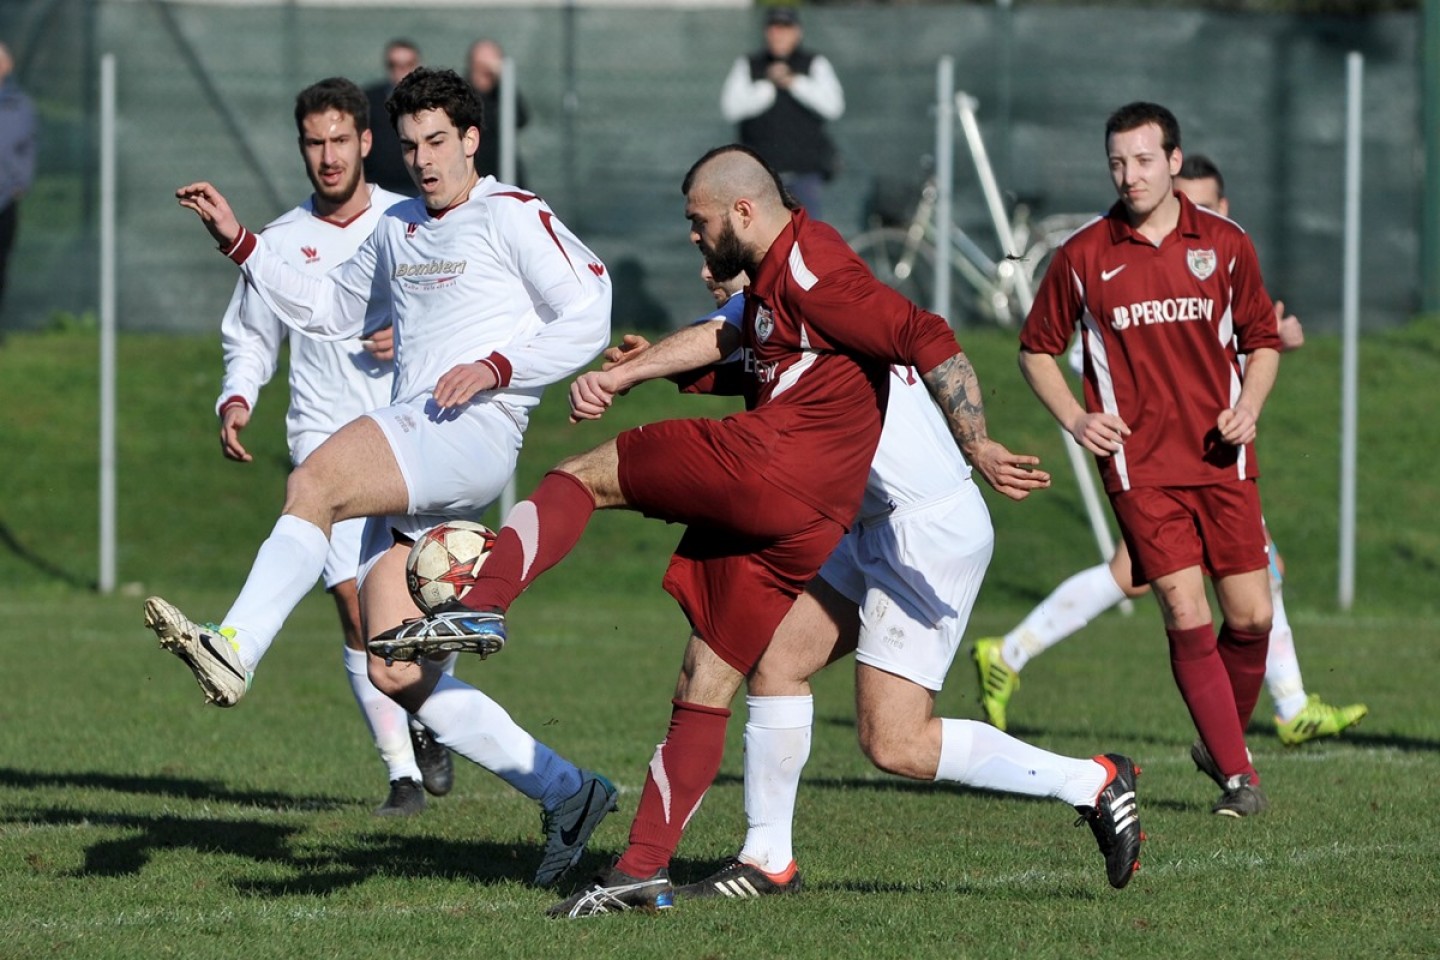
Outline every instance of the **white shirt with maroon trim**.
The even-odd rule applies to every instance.
[[[1133,431],[1117,454],[1097,459],[1105,488],[1112,492],[1146,486],[1197,486],[1259,476],[1253,443],[1237,449],[1220,439],[1215,424],[1219,413],[1237,401],[1243,379],[1238,356],[1262,348],[1279,349],[1278,326],[1251,241],[1238,225],[1177,195],[1181,204],[1179,224],[1157,247],[1130,227],[1120,204],[1067,239],[1050,263],[1019,339],[1024,350],[1058,356],[1065,352],[1078,324],[1084,344],[1084,393],[1086,410],[1118,414]]]
[[[286,422],[291,451],[301,458],[316,442],[365,412],[390,403],[394,363],[377,361],[354,339],[327,342],[299,335],[291,337],[289,367],[290,403]],[[277,370],[280,348],[289,330],[242,277],[238,281],[220,326],[225,368],[217,410],[237,396],[253,410],[260,390]],[[407,198],[372,185],[368,209],[343,224],[314,214],[312,198],[268,224],[262,233],[268,243],[298,270],[317,276],[348,259],[372,232],[387,208]],[[314,436],[301,442],[306,433]]]
[[[611,288],[605,265],[564,226],[541,198],[486,176],[459,204],[433,215],[418,198],[386,209],[374,231],[350,259],[319,278],[294,269],[265,239],[245,231],[227,254],[240,265],[251,284],[287,326],[321,339],[342,339],[394,323],[397,373],[392,401],[407,402],[428,396],[442,375],[461,363],[488,362],[496,371],[501,384],[489,397],[508,404],[522,423],[547,386],[584,368],[609,341]]]

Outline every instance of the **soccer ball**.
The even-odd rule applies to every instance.
[[[473,584],[475,576],[495,543],[496,533],[480,523],[462,520],[451,520],[431,528],[413,546],[406,561],[406,582],[414,602],[427,615],[444,602],[462,597]]]

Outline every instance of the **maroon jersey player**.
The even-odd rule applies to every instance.
[[[551,913],[571,917],[635,906],[668,907],[672,893],[666,870],[683,828],[719,769],[730,702],[796,597],[824,562],[859,508],[886,407],[889,364],[919,368],[974,469],[999,491],[1018,500],[1050,482],[1033,457],[1015,455],[987,436],[979,381],[943,318],[920,309],[874,279],[835,230],[790,207],[774,173],[750,150],[732,145],[710,152],[691,169],[684,184],[691,235],[717,280],[747,272],[752,279],[742,333],[729,326],[688,327],[652,346],[633,362],[583,375],[570,389],[576,419],[598,418],[618,394],[639,382],[714,365],[742,345],[752,352],[754,380],[746,391],[749,410],[720,420],[673,420],[641,427],[561,464],[507,518],[494,549],[462,609],[414,625],[371,646],[378,654],[406,657],[447,649],[495,649],[504,641],[501,614],[531,581],[573,548],[594,509],[625,508],[688,525],[663,581],[693,624],[667,735],[651,763],[626,851],[611,871]]]
[[[1174,676],[1201,737],[1191,753],[1224,787],[1214,812],[1243,817],[1266,807],[1243,737],[1262,684],[1272,615],[1254,446],[1256,422],[1277,373],[1280,344],[1273,305],[1265,292],[1252,243],[1237,224],[1193,205],[1172,183],[1182,164],[1178,123],[1167,108],[1135,102],[1116,111],[1107,122],[1105,140],[1111,175],[1120,199],[1107,214],[1078,231],[1056,252],[1021,334],[1021,368],[1037,395],[1066,430],[1095,457],[1133,563],[1135,582],[1152,584],[1164,617]],[[1084,348],[1084,406],[1074,399],[1055,358],[1064,352],[1078,325]],[[1216,636],[1203,577],[1211,576],[1224,618]]]

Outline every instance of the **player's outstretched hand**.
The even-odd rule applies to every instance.
[[[1024,500],[1032,491],[1050,487],[1051,478],[1047,472],[1037,469],[1040,461],[1036,456],[1013,454],[999,442],[986,438],[968,456],[972,466],[996,491],[1013,500]]]
[[[614,367],[634,359],[650,347],[650,342],[644,336],[636,334],[626,334],[619,345],[608,348],[603,353],[604,362],[601,369],[606,372]]]
[[[476,362],[458,365],[440,377],[433,392],[434,399],[439,407],[448,409],[460,407],[468,403],[479,393],[498,387],[498,378],[494,367],[487,363]]]
[[[572,382],[569,393],[571,412],[569,420],[574,424],[581,421],[599,419],[612,404],[615,396],[621,392],[621,383],[618,377],[607,370],[586,372]]]
[[[1216,425],[1222,439],[1231,445],[1239,446],[1252,442],[1257,435],[1257,420],[1253,412],[1242,405],[1219,412]]]
[[[241,403],[237,401],[229,404],[222,409],[220,415],[220,441],[223,453],[227,458],[240,462],[251,462],[253,458],[240,442],[239,434],[248,425],[250,418],[250,410]]]
[[[362,338],[360,342],[365,351],[372,355],[376,360],[384,362],[393,360],[395,355],[394,348],[394,331],[392,326],[387,326],[368,333]]]
[[[180,205],[195,212],[217,243],[228,249],[240,235],[241,227],[224,196],[210,183],[201,181],[177,188],[176,195]]]
[[[1095,455],[1104,457],[1112,455],[1120,450],[1131,431],[1127,424],[1118,415],[1106,413],[1095,413],[1087,412],[1075,421],[1071,429],[1071,436],[1084,448]]]

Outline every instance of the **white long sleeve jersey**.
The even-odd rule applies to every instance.
[[[287,326],[320,339],[338,341],[393,323],[397,366],[392,402],[403,403],[430,396],[440,376],[461,363],[487,362],[496,369],[500,384],[490,398],[513,405],[521,417],[539,401],[545,387],[582,369],[609,342],[611,287],[605,265],[558,220],[543,199],[485,176],[463,202],[433,215],[418,198],[385,209],[376,228],[351,258],[322,276],[310,276],[289,265],[264,238],[244,231],[227,254],[241,266],[250,284]]]
[[[287,431],[292,452],[303,434],[327,435],[367,411],[387,404],[391,395],[394,364],[375,360],[355,339],[327,342],[304,336],[291,337],[289,372],[290,404],[287,415]],[[253,410],[261,389],[274,374],[288,329],[242,276],[238,281],[220,326],[226,368],[216,410],[233,397],[239,397]],[[348,259],[372,232],[386,209],[406,198],[371,185],[369,207],[360,215],[342,224],[316,215],[310,199],[265,226],[263,233],[267,243],[299,271],[317,276]]]

